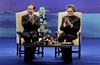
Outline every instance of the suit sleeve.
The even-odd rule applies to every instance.
[[[77,33],[79,31],[81,23],[80,25],[80,18],[78,18],[75,20],[75,24],[74,22],[73,25],[72,30]]]
[[[33,26],[36,30],[40,28],[40,17],[39,19],[38,17],[36,22],[34,22]]]

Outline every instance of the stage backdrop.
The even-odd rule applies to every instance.
[[[100,38],[100,33],[99,35],[100,31],[99,29],[100,27],[100,5],[99,7],[100,3],[100,0],[91,0],[93,1],[89,0],[90,1],[86,0],[58,0],[60,1],[56,0],[19,0],[21,1],[17,0],[0,0],[0,37],[15,37],[16,35],[15,36],[16,32],[16,18],[15,13],[18,12],[25,10],[26,10],[28,5],[32,3],[32,4],[36,5],[36,12],[39,8],[39,7],[43,6],[47,8],[45,9],[48,9],[49,12],[46,14],[46,18],[48,22],[47,28],[51,29],[52,30],[52,34],[50,34],[54,36],[55,35],[55,31],[57,31],[57,24],[58,22],[57,23],[58,17],[58,12],[65,11],[66,7],[66,5],[70,4],[74,4],[77,8],[76,7],[77,11],[78,11],[83,13],[82,18],[82,35],[83,37],[94,38]]]

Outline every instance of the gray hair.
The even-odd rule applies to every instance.
[[[76,8],[73,4],[69,4],[69,6],[68,4],[66,8],[72,8],[74,12],[76,12]]]

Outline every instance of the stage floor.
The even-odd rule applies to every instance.
[[[81,59],[78,59],[78,55],[77,54],[73,54],[73,63],[70,65],[90,65],[88,64],[93,65],[100,65],[100,49],[99,51],[100,47],[100,39],[96,39],[95,37],[95,39],[91,38],[92,39],[88,38],[83,38],[82,40],[81,47],[82,45],[81,49],[82,53]],[[14,38],[0,38],[0,65],[9,65],[7,64],[12,65],[24,65],[25,63],[23,61],[23,55],[21,59],[16,56],[16,39]],[[44,56],[44,58],[42,58],[40,54],[39,56],[37,55],[36,54],[36,58],[33,63],[30,64],[41,65],[64,65],[62,59],[60,57],[56,58],[54,58],[54,48],[49,48],[51,47],[47,48],[47,47],[43,50],[45,51]]]

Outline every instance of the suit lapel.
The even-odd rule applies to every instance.
[[[27,18],[28,21],[29,19],[29,15],[28,13],[26,18]]]
[[[37,16],[35,14],[34,16],[34,22],[38,21],[37,20]]]
[[[34,22],[38,21],[37,20],[37,17],[34,13]],[[26,18],[29,20],[29,14],[27,14]]]

